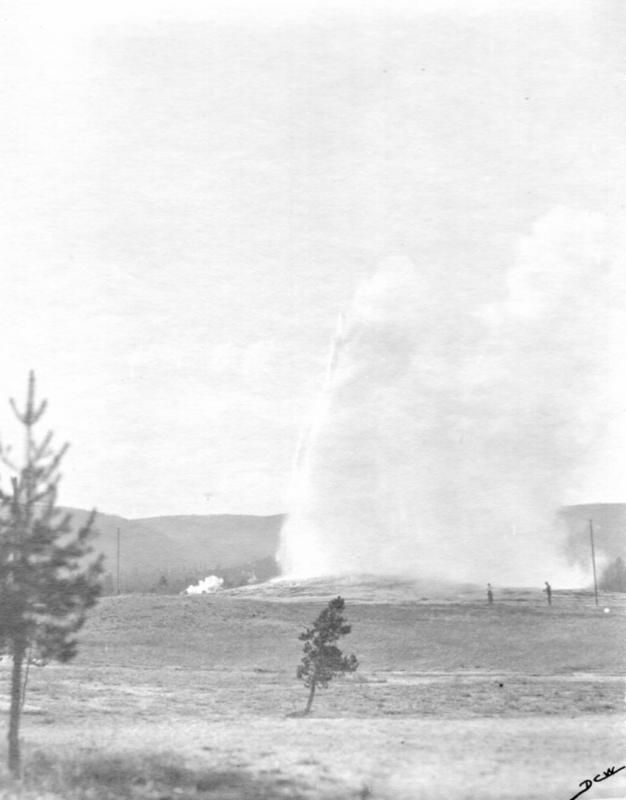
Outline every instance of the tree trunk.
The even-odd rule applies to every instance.
[[[11,693],[10,714],[8,736],[8,767],[12,777],[19,778],[21,774],[19,739],[19,729],[21,713],[22,669],[25,652],[25,644],[20,641],[13,641],[13,663],[11,681]]]
[[[312,705],[316,687],[316,683],[314,679],[311,684],[310,690],[306,706],[303,714],[307,714],[310,712]]]
[[[29,674],[29,670],[31,659],[32,651],[32,647],[29,647],[25,655],[24,661],[25,665],[21,696],[20,701],[20,708],[23,712],[23,710],[25,703]]]

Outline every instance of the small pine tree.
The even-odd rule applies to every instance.
[[[327,606],[320,614],[311,627],[299,635],[299,639],[304,642],[304,654],[297,670],[297,676],[310,691],[304,713],[310,713],[317,685],[325,689],[335,675],[356,671],[359,663],[354,655],[344,656],[336,644],[339,638],[350,633],[352,627],[345,622],[343,615],[345,601],[339,596],[329,602]]]
[[[88,560],[94,512],[79,531],[72,531],[71,517],[56,506],[60,463],[67,449],[67,444],[56,451],[51,447],[51,432],[38,443],[32,430],[45,411],[46,401],[37,406],[35,400],[35,376],[30,372],[25,409],[21,413],[12,399],[10,403],[25,432],[23,466],[18,466],[13,460],[10,449],[0,446],[0,458],[12,474],[10,492],[0,489],[0,643],[4,651],[12,655],[11,691],[8,738],[8,766],[12,775],[20,776],[19,728],[24,691],[23,666],[32,663],[45,663],[53,659],[66,663],[76,655],[77,643],[74,636],[83,625],[87,609],[95,603],[101,588],[102,558]]]

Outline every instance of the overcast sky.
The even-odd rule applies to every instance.
[[[0,167],[1,175],[0,396],[23,396],[28,368],[36,369],[41,392],[51,400],[48,422],[60,440],[71,441],[62,491],[64,503],[129,516],[213,512],[271,513],[284,510],[294,450],[320,385],[336,320],[383,258],[400,253],[425,269],[445,272],[458,308],[507,299],[506,275],[534,226],[559,214],[594,214],[614,225],[624,212],[626,104],[626,16],[621,2],[305,4],[142,2],[120,3],[1,3]],[[611,455],[611,485],[600,499],[626,500],[626,459],[615,446]],[[16,436],[8,406],[0,401],[0,432],[6,440]]]

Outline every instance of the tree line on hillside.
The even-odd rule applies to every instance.
[[[626,566],[622,557],[617,557],[614,561],[610,562],[604,569],[599,582],[599,588],[604,591],[624,593],[626,590]]]

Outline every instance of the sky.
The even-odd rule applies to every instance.
[[[561,248],[555,258],[578,258],[567,241],[582,220],[596,219],[605,260],[617,266],[626,181],[625,10],[620,2],[262,3],[130,2],[0,2],[1,213],[0,397],[22,397],[31,367],[50,406],[46,419],[59,441],[70,441],[60,499],[66,504],[132,517],[193,513],[276,513],[286,508],[294,455],[320,390],[336,322],[389,256],[407,256],[421,271],[442,274],[448,316],[505,302],[528,238]],[[605,465],[570,501],[626,500],[626,422],[614,402],[611,433],[595,461]],[[601,315],[608,284],[595,280],[599,261],[591,254],[578,271],[580,292]],[[601,340],[613,359],[599,376],[620,396],[620,306],[611,312],[613,339]],[[11,442],[18,435],[8,405],[0,402],[0,435]],[[560,312],[557,308],[538,333],[549,341]]]

